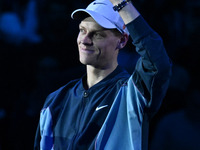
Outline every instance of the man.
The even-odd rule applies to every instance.
[[[98,0],[93,2],[85,9],[78,9],[72,13],[72,18],[81,20],[79,27],[80,31],[77,40],[80,61],[86,66],[86,75],[82,78],[71,82],[52,93],[48,96],[41,112],[40,121],[36,136],[35,145],[35,149],[76,150],[91,150],[95,149],[100,150],[139,150],[147,148],[148,132],[148,123],[153,114],[157,111],[166,92],[168,85],[171,72],[171,65],[168,57],[166,53],[160,36],[151,29],[137,11],[130,1],[112,0]],[[127,43],[129,33],[137,51],[141,56],[137,63],[135,70],[131,76],[118,65],[117,58],[119,52]]]

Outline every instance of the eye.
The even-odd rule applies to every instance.
[[[80,33],[85,34],[86,32],[87,31],[83,28],[79,28]]]
[[[104,35],[100,32],[95,32],[93,35],[94,38],[100,39],[104,37]]]

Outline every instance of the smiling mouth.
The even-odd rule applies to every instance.
[[[95,51],[90,49],[84,48],[80,48],[80,51],[88,53],[93,53]]]

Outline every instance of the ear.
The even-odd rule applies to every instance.
[[[121,37],[119,42],[117,48],[120,49],[124,48],[127,43],[129,38],[128,34],[124,33]]]

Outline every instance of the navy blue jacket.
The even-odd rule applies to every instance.
[[[136,65],[135,71],[130,75],[119,66],[109,75],[104,79],[86,91],[83,86],[83,79],[72,81],[49,95],[46,100],[43,108],[41,112],[40,121],[36,135],[35,144],[35,149],[50,150],[50,149],[61,150],[92,150],[94,149],[101,150],[105,149],[110,150],[122,150],[139,150],[147,148],[148,125],[148,121],[159,108],[167,89],[171,72],[171,64],[166,52],[161,38],[156,32],[151,29],[140,15],[137,19],[127,25],[129,32],[137,51],[141,56]]]

